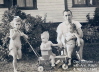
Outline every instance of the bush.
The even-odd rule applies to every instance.
[[[40,49],[39,47],[41,43],[41,39],[40,36],[43,31],[49,31],[50,36],[50,40],[55,43],[56,37],[55,26],[53,27],[52,23],[44,23],[46,22],[45,19],[43,21],[42,17],[37,15],[38,16],[34,17],[29,14],[27,14],[18,9],[16,5],[15,7],[11,7],[10,10],[5,11],[2,17],[2,23],[0,25],[1,30],[0,31],[1,36],[0,38],[2,41],[0,42],[2,42],[1,46],[2,44],[1,50],[2,48],[4,52],[2,56],[0,57],[8,56],[8,52],[5,51],[8,50],[9,42],[10,38],[9,40],[9,29],[11,29],[13,25],[12,22],[12,21],[14,17],[15,16],[19,16],[22,20],[22,24],[21,31],[22,31],[29,36],[29,40],[28,38],[29,43],[33,46],[36,51],[39,52],[40,55]],[[31,55],[35,55],[34,54],[28,43],[27,43],[23,37],[21,37],[22,45],[22,51],[24,55],[24,56],[31,57]],[[2,52],[2,51],[0,52],[1,54]],[[1,57],[0,59],[2,59]],[[6,60],[6,57],[5,58]]]
[[[88,43],[95,43],[99,42],[99,33],[98,29],[99,27],[98,26],[94,26],[86,25],[88,26],[84,26],[83,31],[84,37],[83,37],[85,42]]]
[[[0,46],[0,61],[8,61],[7,58],[8,60],[8,55],[7,55],[9,51],[8,52],[8,48],[5,49],[4,47]]]
[[[35,17],[34,17],[29,14],[27,14],[23,12],[19,9],[18,8],[17,6],[13,6],[15,7],[11,7],[10,10],[5,11],[2,17],[2,23],[0,23],[0,30],[1,28],[0,33],[0,39],[1,41],[0,42],[2,43],[0,49],[1,49],[0,54],[1,55],[2,54],[4,55],[0,56],[0,60],[2,60],[2,56],[3,57],[6,59],[4,56],[8,56],[8,52],[5,51],[8,50],[9,40],[9,29],[13,28],[12,27],[12,21],[14,17],[15,16],[19,16],[22,20],[22,26],[21,30],[29,36],[29,39],[28,40],[33,47],[34,47],[37,51],[40,45],[40,41],[41,43],[40,39],[40,35],[44,29],[42,25],[44,22],[44,21],[41,16],[38,16],[38,15]],[[27,43],[24,38],[21,38],[22,42],[22,46],[23,48],[22,49],[24,50],[22,50],[25,55],[26,53],[29,54],[32,52],[33,53],[30,47]]]
[[[94,12],[94,17],[92,18],[91,19],[90,14],[89,12],[86,16],[88,21],[88,25],[89,24],[92,26],[99,26],[99,7],[97,7]]]
[[[86,16],[88,21],[88,23],[83,27],[84,37],[85,42],[91,43],[95,43],[99,42],[99,9],[98,6],[95,10],[94,17],[92,18],[90,18],[90,14],[89,12]]]

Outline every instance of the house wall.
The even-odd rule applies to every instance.
[[[63,14],[62,13],[65,8],[64,4],[64,0],[37,0],[37,8],[39,9],[35,10],[22,10],[28,14],[31,14],[33,16],[39,15],[42,16],[43,19],[46,13],[47,16],[46,19],[46,22],[62,22],[63,20]]]
[[[89,12],[91,14],[89,15],[93,18],[94,13],[95,9],[95,7],[72,7],[72,0],[67,0],[68,8],[69,9],[73,12],[73,19],[78,21],[81,22],[87,22],[87,20],[86,16]]]
[[[62,22],[63,20],[63,14],[62,13],[65,8],[64,4],[64,0],[37,0],[37,8],[39,9],[35,10],[21,10],[27,14],[31,14],[33,16],[39,15],[43,17],[41,18],[44,19],[45,13],[47,15],[46,20],[46,22]],[[9,9],[7,8],[0,8],[0,20],[2,19],[2,15],[6,9],[7,10]]]
[[[46,22],[62,22],[64,20],[63,17],[63,13],[62,13],[65,8],[64,1],[65,0],[37,0],[37,8],[39,9],[35,10],[21,10],[27,14],[31,14],[33,16],[39,15],[43,17],[41,18],[44,19],[45,13],[47,15],[46,20]],[[78,21],[81,22],[87,22],[86,14],[87,15],[89,12],[92,18],[94,13],[95,7],[72,7],[72,0],[67,0],[68,7],[73,13],[73,19]],[[0,21],[2,17],[2,13],[3,14],[5,10],[8,10],[8,8],[0,8]]]

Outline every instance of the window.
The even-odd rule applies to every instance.
[[[18,5],[19,7],[19,9],[37,9],[37,0],[13,0],[13,5]]]
[[[0,0],[0,8],[4,8],[7,7],[8,3],[7,5],[7,0]]]
[[[73,7],[91,7],[89,6],[93,7],[91,6],[96,6],[96,4],[97,0],[72,0],[73,4]]]

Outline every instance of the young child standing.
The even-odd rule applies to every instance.
[[[46,31],[41,34],[41,38],[42,42],[40,46],[42,58],[45,59],[51,59],[51,66],[54,67],[55,65],[55,61],[54,58],[55,60],[55,55],[52,51],[52,47],[50,46],[60,46],[58,44],[54,44],[50,41],[49,40],[49,35],[48,31]]]
[[[9,54],[10,55],[13,57],[13,64],[14,72],[17,72],[17,59],[21,59],[22,55],[21,48],[21,42],[20,37],[23,36],[26,38],[28,38],[28,36],[22,32],[20,31],[21,23],[21,18],[19,16],[15,16],[13,20],[14,24],[14,28],[12,29],[10,29],[10,38],[9,51],[10,51]]]
[[[71,65],[71,57],[73,50],[75,46],[75,44],[79,45],[77,46],[80,47],[80,38],[76,31],[76,27],[75,24],[71,24],[69,30],[68,34],[67,32],[65,36],[66,42],[67,55],[68,59],[69,57],[69,61],[68,65]],[[76,40],[72,38],[74,38],[74,35],[76,37],[77,41],[77,43],[75,43]]]

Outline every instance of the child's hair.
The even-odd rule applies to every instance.
[[[18,16],[14,16],[13,21],[21,21],[21,18]]]
[[[48,31],[45,31],[41,34],[41,38],[44,37],[49,39],[49,35]]]
[[[12,19],[11,26],[14,27],[15,27],[16,22],[22,22],[21,18],[18,16],[14,16],[13,21]]]
[[[74,30],[76,30],[76,28],[75,24],[71,24],[71,26],[70,27]]]

